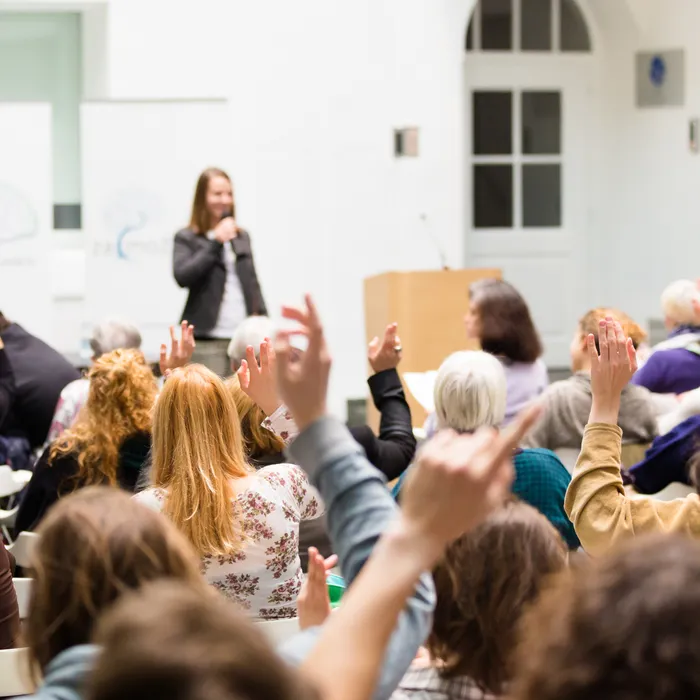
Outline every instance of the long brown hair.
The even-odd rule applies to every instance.
[[[207,193],[211,179],[215,177],[220,177],[225,179],[232,185],[229,175],[224,171],[218,168],[211,167],[203,171],[199,177],[196,185],[190,220],[190,228],[195,232],[199,234],[206,234],[212,227],[211,216],[207,207]],[[235,219],[235,199],[231,206],[231,214]]]
[[[480,341],[481,349],[491,354],[504,357],[513,362],[533,363],[542,355],[543,349],[539,335],[536,329],[526,302],[520,293],[510,284],[500,279],[485,279],[474,282],[470,287],[469,292],[470,300],[477,310],[481,326]]]
[[[440,663],[440,673],[444,678],[468,677],[489,693],[500,695],[511,677],[519,620],[524,608],[536,600],[547,576],[564,568],[567,558],[567,550],[560,536],[545,517],[529,505],[513,499],[472,532],[463,536],[451,545],[434,571],[437,599],[432,631],[428,639],[428,647],[432,657]]]
[[[120,349],[98,357],[88,375],[90,383],[87,402],[79,414],[76,424],[55,441],[50,450],[49,463],[68,454],[76,454],[78,464],[78,474],[66,484],[74,487],[102,483],[116,486],[120,446],[125,439],[137,433],[150,431],[152,410],[157,393],[156,380],[141,351],[133,349]]]
[[[301,673],[286,663],[274,650],[258,625],[253,624],[238,608],[219,596],[202,596],[181,583],[164,581],[148,585],[142,590],[125,596],[100,622],[95,640],[104,650],[89,681],[86,697],[90,700],[151,700],[155,697],[178,700],[320,700],[319,693]]]
[[[68,648],[89,642],[97,619],[102,611],[127,591],[138,588],[146,582],[164,578],[181,580],[197,590],[206,590],[196,555],[184,538],[166,519],[135,501],[122,491],[106,487],[93,486],[79,491],[59,501],[51,510],[38,528],[39,539],[32,554],[32,567],[35,572],[25,631],[34,676],[41,675],[51,660]]]
[[[153,485],[167,491],[164,512],[186,536],[200,555],[226,555],[240,550],[245,540],[240,517],[236,517],[235,492],[231,481],[251,474],[244,455],[239,418],[232,397],[219,377],[202,365],[189,365],[174,372],[166,382],[156,404],[153,423]]]
[[[241,389],[238,377],[234,375],[226,380],[225,384],[235,404],[240,422],[241,429],[245,452],[248,459],[254,462],[267,456],[283,452],[285,445],[284,441],[274,433],[262,427],[263,420],[267,417],[260,407]]]

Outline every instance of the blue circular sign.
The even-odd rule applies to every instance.
[[[656,86],[661,86],[665,80],[667,69],[665,61],[662,57],[657,55],[653,57],[650,63],[649,73],[649,77],[652,83]]]

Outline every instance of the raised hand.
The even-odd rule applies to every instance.
[[[441,431],[419,451],[416,464],[402,492],[402,520],[417,548],[423,550],[426,565],[431,564],[447,544],[481,523],[508,495],[513,477],[512,454],[522,438],[540,416],[540,407],[535,405],[524,411],[512,426],[500,433],[491,428],[481,428],[472,435],[460,435],[452,431]]]
[[[331,358],[327,348],[320,319],[310,294],[305,296],[305,308],[283,307],[282,316],[299,324],[298,329],[278,331],[275,347],[277,359],[277,384],[281,399],[291,413],[300,431],[304,429],[326,413],[326,397],[331,364]],[[308,336],[308,346],[300,359],[290,342],[292,337],[299,334]]]
[[[238,231],[235,220],[231,217],[226,217],[220,221],[214,229],[214,235],[216,240],[223,244],[228,242],[237,237]]]
[[[275,352],[271,345],[270,341],[267,339],[261,343],[259,353],[260,363],[256,359],[255,352],[252,346],[246,347],[246,359],[242,360],[241,365],[237,372],[241,388],[263,411],[268,416],[275,412],[281,403],[277,390],[275,369],[276,359]]]
[[[177,338],[174,325],[170,327],[171,346],[169,354],[165,343],[160,346],[160,354],[159,365],[162,376],[165,376],[175,369],[185,366],[191,359],[196,345],[194,337],[194,326],[189,324],[183,320],[181,324],[180,339]]]
[[[377,336],[370,342],[368,350],[368,358],[373,371],[376,373],[390,369],[395,369],[398,365],[401,359],[401,342],[397,334],[398,324],[394,323],[388,325],[381,343]]]
[[[605,321],[601,320],[598,333],[600,353],[596,348],[594,335],[588,335],[587,343],[591,366],[591,386],[593,398],[590,422],[602,422],[616,424],[619,410],[621,392],[637,370],[637,359],[633,341],[625,336],[620,323],[608,316]]]
[[[327,572],[337,564],[338,558],[334,555],[325,561],[316,548],[311,547],[308,551],[308,571],[297,600],[297,604],[300,629],[305,629],[323,624],[331,613],[331,607],[326,580]]]

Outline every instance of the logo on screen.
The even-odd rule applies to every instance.
[[[96,247],[115,255],[119,259],[126,260],[131,259],[140,253],[157,252],[162,248],[162,242],[158,238],[159,231],[153,228],[160,218],[162,211],[161,201],[158,194],[145,190],[134,189],[118,191],[111,199],[105,209],[105,218],[111,239]]]

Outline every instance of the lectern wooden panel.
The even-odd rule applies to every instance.
[[[447,355],[458,350],[476,347],[466,339],[463,318],[468,308],[468,288],[475,280],[486,278],[501,278],[502,274],[499,269],[448,270],[386,273],[366,279],[364,283],[366,333],[368,342],[375,336],[381,336],[387,324],[397,321],[403,349],[403,358],[399,369],[401,373],[436,370]],[[427,413],[407,390],[414,426],[422,426]],[[378,414],[369,398],[367,410],[369,424],[376,430],[378,426]]]

